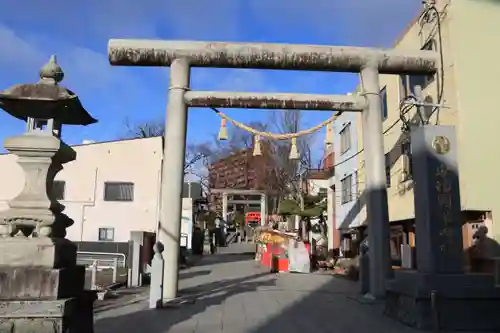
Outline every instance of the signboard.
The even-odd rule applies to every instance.
[[[291,239],[288,244],[289,271],[291,272],[304,273],[311,273],[311,267],[310,256],[308,251],[305,245],[302,241],[298,241],[294,239]]]

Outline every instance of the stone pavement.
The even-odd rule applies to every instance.
[[[313,274],[271,274],[260,266],[248,255],[240,254],[248,249],[252,249],[253,245],[238,245],[234,244],[215,255],[204,257],[197,265],[181,272],[180,277],[181,295],[188,300],[185,304],[160,310],[148,310],[146,301],[101,313],[96,316],[95,333],[123,333],[134,332],[163,333],[199,332],[204,333],[220,332],[239,333],[293,332],[392,333],[418,332],[382,316],[381,305],[363,304],[355,300],[357,293],[356,285],[350,281],[329,275]]]

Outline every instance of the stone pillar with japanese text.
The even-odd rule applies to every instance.
[[[416,264],[419,272],[429,274],[450,274],[463,272],[463,249],[461,211],[459,183],[457,160],[457,145],[454,126],[424,126],[416,128],[412,131],[411,138],[413,173],[413,180],[416,185],[414,189],[416,243]]]
[[[500,331],[500,318],[497,313],[500,303],[500,289],[495,287],[494,276],[486,274],[468,274],[464,272],[464,252],[462,236],[462,220],[457,157],[458,144],[454,126],[437,126],[427,125],[411,129],[411,149],[414,189],[416,270],[406,269],[394,271],[394,279],[388,281],[385,314],[411,326],[426,330],[477,330]]]

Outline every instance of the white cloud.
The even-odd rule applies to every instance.
[[[40,61],[43,57],[43,53],[32,44],[19,36],[13,31],[4,26],[0,25],[0,44],[2,45],[3,49],[0,55],[0,65],[11,70],[23,71],[27,70],[24,65],[29,64],[34,64]]]
[[[38,71],[48,60],[51,54],[57,54],[59,63],[66,74],[64,83],[70,82],[76,91],[84,89],[89,92],[95,92],[116,84],[126,84],[135,89],[138,84],[134,79],[110,66],[106,55],[81,46],[73,45],[66,41],[40,34],[33,34],[21,35],[0,24],[0,43],[6,47],[8,51],[0,53],[0,66],[9,70],[9,78],[15,78],[21,74],[22,78],[29,73],[32,82],[37,80]],[[25,83],[19,81],[15,83]]]

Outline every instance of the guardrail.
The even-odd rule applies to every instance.
[[[90,281],[90,289],[94,290],[98,289],[98,274],[105,275],[109,275],[105,279],[114,284],[118,279],[118,270],[126,267],[126,256],[122,253],[89,252],[82,251],[77,253],[77,263],[86,267],[86,270],[91,272]],[[112,276],[109,276],[110,272]]]
[[[104,269],[116,266],[121,268],[126,266],[126,256],[122,253],[117,253],[95,252],[88,252],[82,251],[77,253],[77,263],[88,267],[93,265],[95,261],[98,261],[98,268]]]

